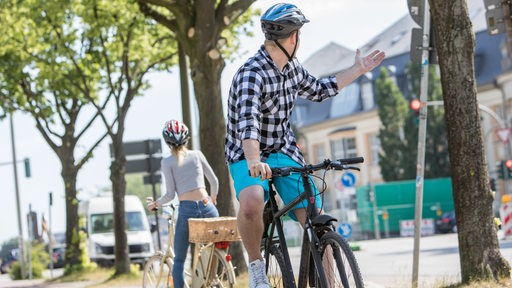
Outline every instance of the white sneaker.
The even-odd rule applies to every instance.
[[[265,262],[259,259],[249,263],[249,278],[250,276],[249,287],[252,288],[271,288],[271,287],[265,272]]]

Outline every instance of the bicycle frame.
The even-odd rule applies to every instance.
[[[304,225],[304,232],[307,236],[309,240],[307,243],[303,241],[302,245],[308,245],[312,246],[319,242],[319,241],[312,224],[312,219],[314,219],[320,215],[316,207],[315,196],[310,181],[309,174],[305,173],[301,173],[301,177],[305,191],[291,202],[280,209],[275,198],[276,192],[272,187],[273,181],[269,180],[269,190],[271,206],[273,217],[270,227],[269,235],[274,235],[274,230],[277,230],[280,245],[281,245],[286,267],[290,267],[290,271],[285,272],[293,274],[293,270],[291,270],[291,262],[284,234],[283,226],[280,218],[290,211],[294,207],[305,199],[308,199],[306,210],[307,216]],[[325,279],[325,274],[322,268],[320,255],[314,247],[310,247],[310,251],[312,254],[317,273],[320,275],[321,279]],[[293,279],[294,284],[296,287],[295,279]],[[306,256],[301,255],[301,258]]]
[[[212,278],[212,275],[219,276],[215,273],[211,273],[217,269],[216,257],[228,260],[228,251],[229,243],[219,242],[214,242],[206,244],[200,244],[196,243],[192,255],[192,261],[193,265],[192,269],[193,273],[185,272],[185,275],[193,281],[189,284],[186,280],[183,287],[191,288],[207,287],[212,280],[216,281],[220,279],[219,277]],[[169,269],[171,269],[174,264],[175,253],[174,255],[173,241],[175,233],[174,218],[174,214],[176,211],[175,205],[168,205],[173,211],[163,210],[163,211],[168,217],[169,237],[167,243],[168,245],[165,251],[158,251],[154,254],[160,258],[160,264],[158,268],[159,276],[156,282],[156,287],[160,287],[163,281],[167,281],[171,280],[161,276],[163,275],[167,265]],[[237,276],[234,276],[234,266],[225,264],[221,266],[229,269],[222,270],[234,285]],[[168,259],[171,259],[172,266],[165,264],[169,262]]]
[[[286,170],[283,174],[274,175],[275,171],[281,171],[280,168],[272,169],[273,173],[273,177],[269,181],[269,199],[272,218],[270,223],[265,223],[265,245],[265,259],[268,267],[269,249],[274,242],[274,234],[277,230],[277,235],[283,256],[285,265],[290,271],[282,271],[282,273],[292,273],[289,275],[294,275],[284,233],[283,226],[281,219],[285,214],[291,211],[294,207],[305,199],[307,199],[306,215],[304,226],[304,239],[310,240],[302,242],[302,251],[310,251],[301,255],[301,261],[309,261],[309,256],[311,255],[314,265],[321,287],[327,287],[325,271],[322,268],[322,259],[317,247],[320,241],[317,234],[315,227],[321,227],[334,232],[334,228],[331,223],[338,219],[326,214],[320,214],[316,206],[316,196],[313,191],[310,175],[320,168],[341,170],[347,168],[346,164],[363,162],[362,158],[345,159],[345,160],[348,162],[336,163],[325,160],[324,163],[316,165],[307,165],[303,167]],[[276,192],[273,186],[273,178],[288,175],[292,172],[300,173],[302,184],[304,191],[292,201],[280,209],[275,198]],[[294,276],[291,281],[295,287],[297,286]],[[347,169],[357,169],[359,168],[351,167]],[[329,166],[332,162],[333,166]],[[298,278],[301,279],[301,274]]]

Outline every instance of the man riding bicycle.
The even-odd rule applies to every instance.
[[[363,74],[377,67],[385,57],[384,52],[376,50],[363,57],[358,49],[355,56],[355,63],[350,67],[332,76],[317,79],[306,71],[297,60],[296,55],[300,42],[300,28],[309,21],[295,5],[281,3],[272,6],[261,16],[261,25],[266,39],[256,54],[245,62],[233,77],[228,100],[228,115],[225,154],[240,205],[238,216],[238,224],[243,243],[248,253],[249,261],[250,288],[270,287],[265,272],[265,266],[259,249],[263,226],[262,217],[264,202],[268,196],[268,179],[272,177],[270,167],[285,166],[303,166],[305,162],[290,126],[291,112],[298,96],[313,101],[321,101],[337,95],[339,91]],[[285,204],[298,196],[297,182],[300,175],[293,175],[275,179],[274,184]],[[304,225],[306,204],[299,203],[290,216]],[[317,198],[317,204],[322,204]]]

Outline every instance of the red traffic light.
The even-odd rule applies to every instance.
[[[417,99],[414,99],[411,103],[410,105],[413,110],[417,111],[419,110],[421,106],[421,102]]]
[[[505,161],[505,166],[510,169],[512,168],[512,160],[509,160]]]

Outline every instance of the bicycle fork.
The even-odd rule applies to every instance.
[[[315,283],[315,279],[318,279],[320,287],[327,287],[326,275],[323,267],[322,258],[319,252],[320,240],[317,235],[315,230],[311,223],[307,223],[305,228],[305,232],[303,244],[303,253],[305,252],[308,254],[302,254],[301,261],[307,261],[308,269],[303,273],[308,273],[310,285],[313,287]],[[309,255],[309,257],[306,256]],[[310,266],[313,265],[313,267]],[[317,277],[314,276],[317,275]]]

